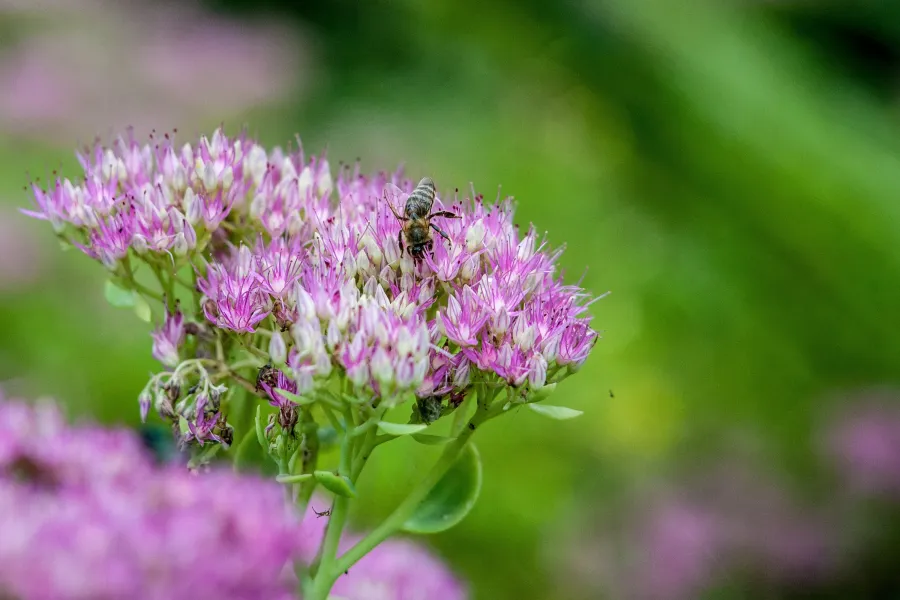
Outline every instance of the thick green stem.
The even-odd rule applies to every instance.
[[[319,447],[318,426],[308,407],[301,407],[300,424],[302,437],[300,450],[301,456],[301,475],[311,475],[317,467]],[[298,513],[304,515],[316,486],[316,481],[311,477],[300,485],[297,495],[296,502]]]
[[[330,589],[336,579],[379,544],[399,531],[403,525],[414,512],[432,489],[454,464],[476,429],[484,422],[498,415],[502,411],[485,404],[480,406],[467,425],[459,434],[457,438],[446,447],[438,460],[426,476],[409,494],[385,521],[344,554],[336,560],[329,573],[321,570],[316,579],[316,584],[321,579],[329,580],[326,588]],[[318,596],[312,600],[319,600]],[[327,594],[322,599],[327,598]]]

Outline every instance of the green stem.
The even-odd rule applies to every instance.
[[[164,299],[168,312],[174,312],[175,303],[174,284],[174,280],[171,273],[169,277],[165,277],[165,274],[156,262],[150,262],[151,269],[153,270],[159,282],[160,286],[164,291]]]
[[[318,426],[308,407],[301,407],[300,425],[302,434],[300,451],[301,461],[301,475],[312,475],[317,466],[319,446],[318,433]],[[312,477],[302,483],[297,491],[297,497],[296,502],[298,514],[304,515],[317,483]]]
[[[502,413],[502,408],[483,405],[479,409],[454,441],[448,445],[427,475],[409,494],[385,521],[339,558],[331,565],[330,572],[326,571],[323,563],[316,577],[314,590],[320,596],[313,596],[308,600],[326,600],[328,592],[336,579],[351,567],[360,559],[389,537],[397,533],[427,495],[454,464],[476,429],[484,422]]]

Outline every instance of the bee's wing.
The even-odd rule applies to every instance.
[[[395,212],[402,215],[404,210],[406,199],[410,196],[397,186],[390,182],[385,184],[383,192],[385,200],[391,205]]]

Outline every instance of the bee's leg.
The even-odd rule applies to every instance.
[[[398,241],[399,247],[401,251],[401,256],[402,258],[405,249],[403,239],[403,234],[402,229],[398,234]]]
[[[439,217],[452,218],[462,218],[462,216],[452,212],[448,211],[439,211],[429,215],[429,218]]]
[[[432,223],[430,223],[430,226],[437,232],[446,240],[447,240],[449,243],[450,239],[446,233],[442,231],[439,227]]]

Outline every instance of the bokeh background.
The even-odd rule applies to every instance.
[[[0,380],[9,393],[62,398],[73,414],[138,425],[136,396],[153,369],[147,325],[105,304],[102,269],[77,252],[61,252],[50,230],[16,212],[31,202],[22,185],[55,169],[76,174],[75,147],[133,124],[139,136],[177,126],[181,140],[208,132],[222,122],[232,134],[244,126],[267,145],[288,144],[298,132],[306,149],[376,170],[404,163],[411,177],[430,174],[443,189],[475,187],[490,198],[498,187],[517,198],[520,223],[533,222],[556,244],[566,244],[563,267],[593,293],[613,292],[590,309],[603,336],[581,374],[561,384],[553,401],[586,411],[579,420],[556,423],[526,411],[495,422],[477,436],[486,472],[483,496],[473,513],[457,528],[428,540],[481,599],[889,598],[900,592],[900,7],[878,0],[625,0],[333,1],[224,0],[167,2],[100,0],[0,0]],[[388,446],[361,482],[370,499],[353,517],[363,527],[385,515],[423,464],[418,445]]]

